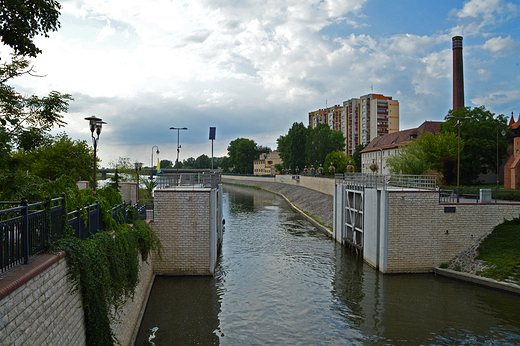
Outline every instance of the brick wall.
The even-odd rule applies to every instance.
[[[54,345],[81,346],[86,344],[83,307],[80,294],[76,292],[70,295],[71,284],[67,276],[67,263],[63,257],[39,273],[27,280],[22,277],[17,281],[26,281],[3,298],[0,302],[0,345]],[[134,298],[129,300],[120,310],[120,320],[112,325],[113,331],[122,346],[130,345],[139,327],[141,310],[147,299],[153,276],[152,264],[141,263],[140,280],[135,292]],[[10,271],[26,270],[27,266],[19,266]],[[43,255],[42,258],[56,255]],[[17,274],[6,272],[12,276]],[[37,267],[28,271],[38,270]]]
[[[387,264],[384,272],[427,272],[432,268],[448,261],[477,241],[481,236],[489,232],[505,219],[511,219],[520,215],[520,204],[514,204],[439,204],[437,192],[402,192],[389,192],[388,197]],[[446,213],[444,207],[456,207],[455,213]]]
[[[190,190],[156,190],[154,198],[154,220],[152,226],[156,234],[160,239],[164,249],[163,260],[154,259],[154,273],[161,275],[211,275],[210,268],[210,189],[192,189]]]
[[[0,301],[0,345],[67,345],[76,346],[85,345],[86,341],[83,320],[83,312],[80,293],[69,294],[70,283],[67,277],[67,265],[65,259],[61,259],[41,273],[37,275]]]

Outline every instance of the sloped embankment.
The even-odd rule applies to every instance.
[[[257,186],[263,189],[284,195],[292,203],[297,207],[313,217],[328,228],[331,229],[333,222],[333,196],[329,195],[310,189],[303,187],[281,183],[268,182],[248,180],[235,180],[227,178],[223,183],[242,185]]]

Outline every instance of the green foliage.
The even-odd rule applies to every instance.
[[[319,124],[314,128],[309,128],[308,133],[305,152],[306,154],[306,162],[307,166],[311,166],[318,167],[325,162],[325,159],[328,154],[334,151],[344,152],[345,138],[341,132],[331,130],[327,124]]]
[[[238,138],[232,141],[231,141],[227,149],[228,151],[229,159],[231,162],[231,166],[233,166],[233,173],[246,174],[253,174],[253,161],[258,158],[257,155],[257,146],[255,141],[250,139],[242,138]]]
[[[220,159],[216,162],[215,163],[216,167],[221,167],[224,173],[229,173],[231,166],[232,168],[231,162],[228,156],[223,156],[225,157],[219,158]]]
[[[193,168],[198,169],[206,169],[211,168],[211,158],[206,155],[202,154],[195,160]]]
[[[25,128],[35,127],[47,131],[56,125],[61,127],[66,124],[63,120],[63,113],[67,111],[69,102],[73,98],[68,94],[61,94],[57,91],[53,91],[47,96],[41,98],[35,95],[25,96],[15,91],[14,88],[6,84],[10,79],[28,74],[31,75],[32,71],[28,60],[22,57],[14,56],[10,62],[6,62],[0,65],[0,110],[0,124],[6,127],[6,133],[14,140],[23,134]]]
[[[479,247],[479,255],[476,259],[484,260],[490,268],[480,275],[502,281],[507,280],[511,280],[520,285],[520,217],[509,221],[505,221],[496,227],[491,234],[486,237]]]
[[[152,193],[153,189],[157,186],[157,180],[143,179],[143,182],[146,188],[146,196],[144,196],[144,199],[151,199],[152,197]]]
[[[282,160],[284,167],[290,169],[294,172],[297,168],[302,171],[305,166],[305,151],[307,138],[309,130],[305,127],[303,123],[296,123],[295,121],[286,136],[280,136],[277,140],[278,151],[280,152],[280,157]]]
[[[60,26],[58,19],[60,12],[61,6],[58,1],[52,0],[26,1],[22,0],[0,0],[0,33],[1,41],[6,45],[11,47],[18,53],[35,57],[42,51],[33,43],[34,36],[41,35],[48,37],[48,32],[57,30]]]
[[[63,192],[67,193],[77,189],[76,181],[67,176],[62,176],[57,179],[52,181],[22,172],[8,173],[0,174],[0,200],[7,201],[19,201],[24,198],[31,202],[37,202],[45,200],[49,198],[55,198],[60,196]]]
[[[172,168],[173,166],[173,162],[169,160],[160,160],[160,167],[161,169],[168,168]]]
[[[400,146],[399,150],[399,154],[392,156],[387,159],[387,164],[390,168],[390,172],[394,174],[403,174],[418,175],[425,174],[426,171],[442,172],[445,166],[446,158],[450,158],[457,157],[457,136],[452,133],[442,133],[435,135],[429,132],[425,132],[417,139],[413,140],[407,144]]]
[[[357,146],[353,155],[352,156],[352,157],[354,161],[354,165],[356,169],[356,171],[361,171],[362,164],[361,159],[361,151],[366,148],[367,144],[361,144]]]
[[[326,156],[325,161],[324,170],[325,174],[336,174],[343,173],[347,172],[347,165],[354,165],[354,160],[350,157],[349,157],[343,152],[331,152]],[[331,172],[330,166],[335,166],[334,172]]]
[[[115,171],[114,176],[110,178],[111,182],[109,185],[111,188],[119,192],[119,182],[121,181],[121,177],[120,177],[118,168],[116,168]]]
[[[498,138],[499,162],[502,163],[507,154],[507,148],[513,133],[508,129],[507,122],[507,118],[501,114],[496,116],[482,106],[471,109],[470,107],[463,107],[455,112],[451,111],[446,117],[446,122],[441,124],[441,133],[449,132],[458,135],[458,128],[456,119],[447,120],[448,116],[463,117],[470,117],[472,120],[461,120],[460,132],[461,134],[461,143],[464,143],[464,148],[461,147],[460,176],[461,184],[469,185],[478,178],[479,173],[495,172],[497,163],[497,140]],[[503,129],[507,135],[504,136],[500,135]]]
[[[138,219],[135,223],[133,228],[126,224],[116,226],[112,234],[105,232],[100,232],[85,240],[80,240],[70,236],[57,241],[52,247],[52,251],[66,251],[69,268],[68,274],[73,286],[73,290],[81,293],[85,318],[87,345],[114,345],[118,343],[110,326],[111,322],[117,321],[118,311],[128,298],[133,298],[139,279],[139,254],[143,261],[147,261],[151,251],[155,251],[160,256],[162,248],[159,241],[148,224]]]
[[[12,156],[18,163],[18,169],[29,172],[42,178],[47,178],[50,180],[54,180],[65,174],[75,180],[87,179],[92,176],[92,170],[93,153],[91,149],[85,141],[74,141],[64,133],[60,133],[54,137],[49,136],[46,140],[46,144],[29,150],[20,150]]]

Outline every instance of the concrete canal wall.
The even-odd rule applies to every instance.
[[[86,344],[84,320],[81,297],[79,292],[70,294],[72,286],[67,276],[67,263],[63,253],[57,256],[49,254],[39,255],[32,259],[30,264],[16,267],[2,275],[0,283],[0,345],[64,345],[81,346]],[[121,309],[120,322],[111,326],[121,345],[131,345],[134,332],[138,326],[140,314],[148,295],[153,276],[152,264],[141,263],[140,281],[136,290],[134,299],[129,299]]]

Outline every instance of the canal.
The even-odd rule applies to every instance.
[[[156,277],[135,345],[390,345],[520,345],[520,297],[518,296],[433,275],[381,275],[322,233],[288,206],[279,196],[264,191],[225,185],[223,198],[226,229],[217,271],[215,277]]]

